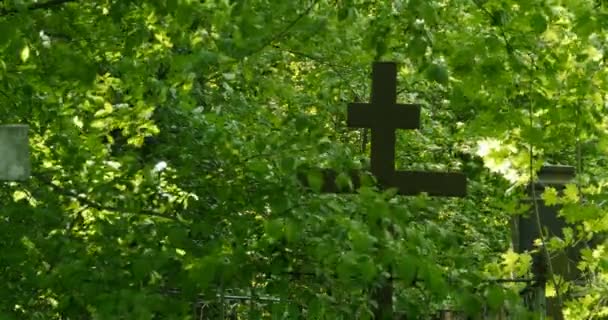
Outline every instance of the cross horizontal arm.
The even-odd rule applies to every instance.
[[[372,175],[366,172],[357,170],[349,170],[346,174],[350,179],[351,185],[349,186],[339,185],[338,178],[339,172],[331,169],[312,169],[313,170],[320,174],[322,181],[321,189],[317,191],[324,193],[355,193],[364,183],[362,182],[367,180],[372,183],[373,179]],[[307,175],[311,169],[310,170],[301,170],[298,173],[298,179],[303,186],[310,187]]]
[[[420,127],[420,105],[410,104],[398,104],[385,108],[374,108],[368,104],[364,103],[352,103],[348,105],[347,116],[347,124],[349,127],[364,128],[379,128],[402,129],[416,129]]]
[[[394,176],[387,181],[383,188],[397,188],[400,195],[416,195],[425,192],[432,196],[441,196],[462,197],[466,196],[466,175],[459,173],[425,172],[417,171],[397,171]],[[351,170],[346,174],[351,178],[352,188],[341,186],[337,183],[338,172],[330,169],[318,169],[322,179],[321,193],[353,193],[363,185],[365,185],[364,180],[372,181],[372,176],[365,171]],[[298,174],[298,179],[303,186],[310,187],[307,177],[307,171],[300,171]]]
[[[387,187],[397,188],[400,195],[415,195],[424,192],[432,196],[461,197],[466,196],[466,176],[461,173],[437,172],[407,171],[396,171],[389,181]]]

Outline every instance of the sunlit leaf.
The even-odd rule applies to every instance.
[[[556,189],[551,187],[548,187],[544,189],[544,190],[541,197],[547,206],[553,206],[559,204],[559,196]]]
[[[30,55],[30,49],[28,45],[27,45],[23,47],[20,53],[20,57],[21,61],[25,63],[29,59]]]
[[[579,194],[578,187],[574,184],[567,184],[565,189],[564,190],[564,195],[565,199],[571,202],[577,202],[579,201],[579,197],[578,192]]]

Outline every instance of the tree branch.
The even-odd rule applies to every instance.
[[[496,26],[499,32],[499,34],[502,38],[505,43],[506,50],[509,55],[512,55],[515,51],[515,50],[511,44],[509,39],[506,34],[504,27],[502,25],[498,25]],[[497,21],[498,18],[496,17],[494,13],[491,12],[486,8],[481,3],[477,1],[473,1],[480,10],[489,18],[491,22]]]
[[[118,213],[124,213],[136,215],[141,215],[165,219],[181,223],[176,217],[158,212],[153,210],[142,208],[138,210],[134,210],[126,208],[122,208],[117,206],[108,206],[91,199],[87,196],[76,191],[63,188],[54,184],[50,181],[38,176],[37,179],[41,184],[51,189],[55,193],[70,199],[78,201],[81,205],[101,211],[108,211]]]
[[[289,32],[297,23],[308,15],[319,1],[320,0],[315,0],[301,13],[278,33],[272,36],[265,42],[259,47],[250,52],[245,56],[250,56],[262,51],[267,47],[286,36]]]
[[[310,6],[309,6],[293,20],[289,23],[279,32],[267,38],[259,47],[255,47],[247,52],[244,53],[238,57],[234,60],[230,62],[230,66],[231,65],[238,63],[244,59],[255,55],[263,51],[269,46],[285,37],[295,25],[308,15],[314,8],[317,3],[319,3],[319,0],[314,0]],[[216,80],[221,77],[223,71],[219,71],[214,74],[210,76],[206,79],[207,82],[211,82]]]
[[[297,51],[277,45],[274,45],[273,47],[287,52],[293,54],[293,55],[302,57],[328,67],[348,86],[351,92],[356,99],[361,102],[366,101],[352,86],[348,85],[349,82],[344,73],[339,70],[339,67],[323,58],[310,54],[303,52]]]
[[[42,9],[50,9],[54,7],[60,6],[67,3],[75,2],[78,0],[49,0],[45,2],[35,3],[25,8],[25,11],[32,11]],[[6,16],[17,13],[22,10],[16,9],[18,8],[9,9],[3,8],[5,9],[0,9],[0,16]]]

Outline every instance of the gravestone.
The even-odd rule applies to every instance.
[[[354,128],[371,128],[371,171],[378,181],[381,188],[396,188],[399,195],[416,195],[424,192],[432,196],[447,196],[462,197],[466,195],[466,177],[463,173],[447,172],[407,171],[395,171],[395,165],[396,129],[418,129],[420,125],[420,106],[413,104],[396,104],[396,81],[397,71],[396,64],[391,62],[381,62],[373,64],[371,103],[352,103],[348,105],[347,118],[347,126]],[[336,183],[337,172],[330,169],[317,169],[321,171],[323,182],[321,191],[330,193],[349,192],[355,191],[341,188]],[[351,170],[348,174],[355,190],[361,186],[366,173],[355,170]],[[305,172],[301,172],[298,177],[304,185],[309,186]]]
[[[420,127],[420,106],[412,104],[397,104],[397,68],[394,62],[379,62],[373,64],[371,103],[352,103],[348,105],[347,116],[347,126],[355,128],[371,128],[371,172],[377,180],[381,188],[396,188],[399,195],[416,195],[424,192],[432,196],[451,196],[462,197],[466,195],[466,176],[461,173],[414,171],[395,171],[396,129],[416,129]],[[395,319],[393,308],[393,292],[392,279],[384,279],[383,286],[375,291],[374,296],[376,303],[374,310],[374,320]],[[322,174],[321,192],[351,192],[355,190],[346,190],[337,185],[336,181],[337,173],[330,169],[320,169]],[[360,188],[365,176],[364,172],[353,170],[348,173],[351,179],[354,189]],[[302,184],[308,185],[308,179],[305,173],[300,173],[299,178]]]
[[[573,166],[546,165],[538,172],[536,181],[527,186],[529,197],[525,201],[530,204],[530,211],[526,215],[514,217],[513,222],[512,237],[514,250],[520,253],[537,249],[534,243],[540,236],[537,224],[535,207],[532,201],[536,201],[538,209],[540,221],[546,241],[552,236],[563,238],[563,233],[562,229],[568,226],[564,218],[559,215],[560,206],[547,206],[541,198],[542,194],[546,187],[552,187],[561,193],[567,184],[572,182],[575,177],[575,170]],[[547,314],[555,319],[562,319],[561,312],[553,299],[544,300],[544,290],[548,275],[548,267],[545,255],[543,251],[533,254],[533,262],[532,271],[536,280],[534,284],[538,301],[534,308],[541,310],[545,309]],[[563,277],[567,280],[575,280],[580,275],[576,266],[579,260],[581,246],[576,247],[568,248],[563,252],[552,255],[551,262],[554,273]]]
[[[0,125],[0,180],[9,181],[14,181],[27,180],[31,174],[29,152],[28,129],[28,125]]]

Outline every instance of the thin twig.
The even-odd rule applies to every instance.
[[[345,76],[343,72],[339,71],[339,68],[334,64],[325,60],[321,57],[314,56],[314,55],[279,46],[280,45],[275,45],[274,47],[282,50],[292,54],[296,56],[300,56],[326,66],[330,68],[344,83],[349,83]],[[348,86],[351,92],[358,102],[362,102],[364,101],[361,95],[351,86]]]
[[[124,208],[103,205],[93,200],[91,200],[85,195],[84,197],[75,191],[65,189],[53,184],[49,181],[39,178],[38,180],[50,188],[55,192],[66,197],[77,200],[84,205],[91,208],[101,211],[105,211],[127,213],[131,213],[136,215],[140,215],[151,216],[166,219],[177,222],[180,221],[174,217],[150,210],[142,209],[135,211]]]
[[[319,0],[315,0],[307,9],[299,15],[278,33],[270,37],[260,46],[252,50],[233,60],[226,64],[232,65],[237,63],[245,58],[252,56],[262,51],[267,47],[273,43],[279,40],[288,34],[288,33],[296,24],[310,13]],[[207,78],[207,82],[212,82],[218,79],[222,74],[222,72],[217,72]]]
[[[490,279],[484,280],[484,282],[495,283],[530,283],[536,281],[533,279],[510,279],[506,278],[508,279]]]
[[[530,165],[529,172],[530,178],[531,195],[533,203],[535,219],[541,242],[542,249],[541,250],[545,257],[550,278],[555,290],[559,308],[561,309],[563,303],[559,287],[555,276],[550,254],[546,244],[546,237],[543,231],[540,215],[540,210],[537,201],[536,187],[534,181],[535,174],[534,169],[534,155],[533,144],[530,140],[529,153],[530,160],[529,167]],[[532,130],[533,126],[533,119],[534,121],[533,112],[534,111],[532,102],[530,99],[529,104],[529,125]],[[532,75],[530,75],[529,93],[532,89]],[[534,59],[533,58],[531,67],[535,65]],[[532,73],[532,67],[529,72]]]
[[[250,52],[245,56],[250,56],[255,54],[263,50],[274,42],[279,40],[285,36],[296,24],[310,13],[314,7],[320,0],[314,0],[308,8],[299,15],[285,27],[282,31],[271,37],[264,43],[259,47]]]
[[[502,25],[500,25],[497,27],[500,33],[500,35],[503,39],[505,43],[507,53],[510,55],[514,53],[514,49],[510,42]],[[478,1],[473,1],[476,5],[483,13],[489,17],[492,22],[495,22],[498,18]]]
[[[352,94],[358,102],[363,102],[364,100],[362,97],[352,86],[348,85],[348,81],[342,72],[341,72],[336,65],[327,61],[322,58],[314,56],[314,55],[301,52],[275,45],[275,48],[283,50],[296,56],[300,56],[326,66],[330,68],[344,83],[346,83]],[[361,135],[361,152],[365,153],[369,138],[369,129],[365,128],[362,128],[360,133]]]
[[[583,173],[582,149],[580,135],[581,137],[581,126],[582,128],[581,119],[581,113],[582,113],[581,109],[580,104],[577,103],[575,109],[576,118],[575,131],[575,136],[576,158],[577,174],[580,175]],[[579,195],[581,192],[581,187],[578,183],[578,187]]]

